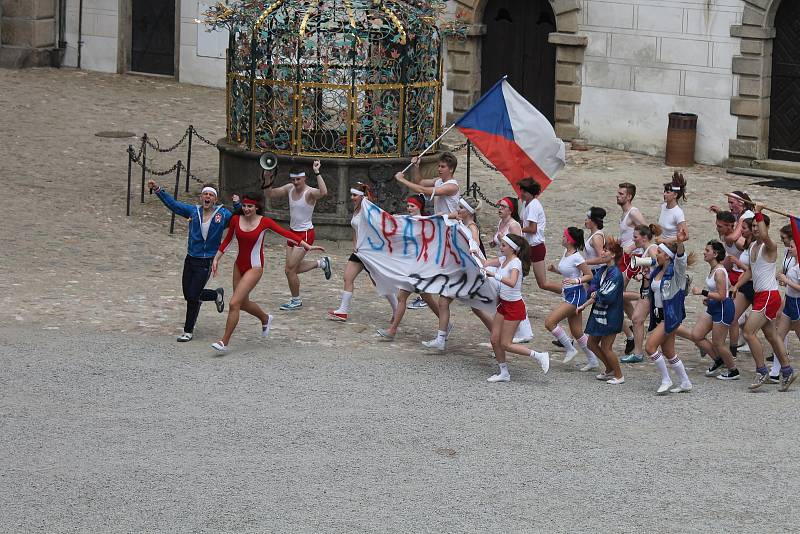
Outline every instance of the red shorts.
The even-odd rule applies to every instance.
[[[632,254],[624,253],[621,259],[618,264],[618,267],[620,271],[625,277],[628,280],[632,279],[641,272],[641,268],[631,269],[630,266],[630,261],[633,256]]]
[[[763,312],[770,321],[775,320],[781,308],[781,297],[780,292],[776,290],[770,291],[761,291],[755,293],[752,307],[754,312]]]
[[[532,263],[540,262],[545,260],[546,254],[546,248],[544,243],[541,243],[530,247],[530,258]]]
[[[743,273],[738,271],[736,271],[730,270],[732,271],[728,271],[728,276],[731,286],[735,285],[738,281],[740,277]]]
[[[302,237],[304,241],[311,245],[314,243],[315,236],[314,229],[312,228],[305,231],[297,231],[291,230]],[[287,240],[287,246],[291,248],[300,245],[298,244]]]
[[[522,299],[515,301],[507,301],[500,298],[497,308],[497,312],[503,316],[507,320],[517,320],[521,321],[528,317],[525,304]]]

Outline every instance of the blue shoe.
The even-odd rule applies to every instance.
[[[302,300],[298,298],[293,298],[287,302],[281,305],[278,309],[285,311],[294,310],[298,309],[302,307]]]
[[[628,354],[620,359],[621,364],[622,363],[640,363],[644,361],[644,357],[641,355],[632,354]]]

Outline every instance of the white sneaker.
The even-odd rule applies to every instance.
[[[219,341],[211,344],[211,347],[218,351],[223,352],[229,351],[228,350],[228,348],[221,340]]]
[[[609,372],[605,373],[601,373],[597,375],[596,374],[596,379],[599,380],[603,381],[607,381],[610,379],[615,378],[615,376],[613,372]]]
[[[446,341],[441,341],[437,338],[429,341],[422,341],[422,345],[428,348],[436,349],[440,351],[445,351]]]
[[[613,385],[617,385],[624,384],[625,380],[624,375],[623,377],[617,378],[615,377],[611,379],[606,381],[606,383]]]
[[[192,340],[193,336],[193,334],[188,332],[183,332],[182,335],[177,338],[178,343],[179,342],[187,342]]]
[[[269,336],[270,330],[271,325],[273,321],[273,317],[272,315],[268,315],[268,319],[266,324],[262,324],[262,337],[266,338],[267,337]]]
[[[657,390],[657,395],[664,395],[669,392],[673,385],[673,384],[670,380],[670,382],[661,383],[658,389]]]
[[[737,351],[740,352],[749,353],[752,351],[746,341],[743,344],[738,347]]]
[[[490,376],[492,377],[487,378],[487,382],[493,383],[498,382],[509,382],[510,380],[510,374],[505,374],[499,373],[501,374],[497,374]]]
[[[512,342],[516,344],[521,344],[528,343],[532,341],[533,337],[532,336],[530,337],[516,337],[512,339]]]
[[[578,353],[578,350],[573,346],[572,350],[568,350],[565,355],[565,357],[563,361],[563,363],[568,363],[572,361]]]
[[[585,365],[579,369],[581,372],[587,372],[600,369],[599,368],[599,363],[600,362],[597,361],[593,362],[589,362]]]
[[[548,373],[550,366],[550,360],[549,353],[545,352],[540,352],[534,351],[533,358],[540,364],[544,374]]]
[[[671,394],[672,393],[678,393],[689,392],[691,391],[693,386],[689,381],[688,383],[682,384],[676,387],[670,389]]]

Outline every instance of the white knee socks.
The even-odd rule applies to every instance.
[[[569,338],[561,326],[557,325],[551,332],[551,333],[562,345],[569,353],[575,350]]]
[[[598,360],[596,356],[588,346],[588,335],[584,334],[584,335],[576,340],[577,344],[584,353],[587,358],[589,364],[597,363]]]
[[[351,302],[354,293],[347,291],[343,291],[342,296],[341,304],[338,310],[334,311],[337,313],[342,313],[346,314],[349,313]]]
[[[671,366],[678,376],[680,380],[680,385],[685,386],[691,383],[685,369],[683,363],[677,355],[668,361]]]
[[[662,384],[671,384],[671,380],[665,359],[660,351],[657,351],[649,356],[652,362],[656,365],[662,376]]]

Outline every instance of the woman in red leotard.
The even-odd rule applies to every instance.
[[[233,272],[233,295],[230,300],[225,332],[221,340],[212,344],[213,348],[220,351],[227,351],[230,338],[239,321],[240,309],[260,319],[262,326],[262,336],[267,338],[273,317],[267,314],[255,303],[249,300],[249,295],[262,276],[264,265],[264,239],[268,229],[297,243],[308,251],[313,250],[325,250],[321,247],[309,245],[297,234],[280,226],[272,219],[262,215],[264,199],[263,193],[248,193],[243,196],[240,209],[236,211],[231,220],[229,228],[212,262],[212,274],[216,277],[219,261],[230,245],[235,235],[239,249]]]

